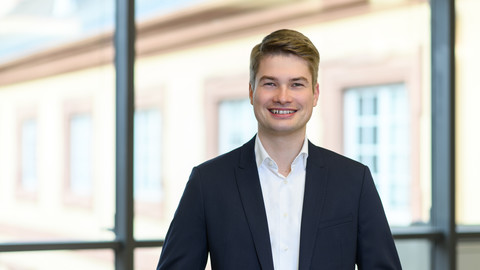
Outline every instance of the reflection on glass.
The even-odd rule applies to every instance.
[[[11,269],[20,270],[62,270],[66,269],[73,270],[114,270],[114,255],[112,251],[108,250],[93,250],[91,251],[48,251],[26,252],[16,252],[0,253],[0,269],[11,270]]]

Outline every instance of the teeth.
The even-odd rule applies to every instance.
[[[270,111],[274,114],[290,114],[296,112],[293,110],[274,110],[276,109]]]

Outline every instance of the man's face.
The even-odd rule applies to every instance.
[[[282,135],[305,134],[306,125],[311,116],[313,108],[316,106],[319,94],[318,84],[312,87],[312,76],[309,70],[307,62],[298,56],[292,55],[271,55],[263,58],[260,62],[257,74],[255,80],[255,86],[250,85],[249,97],[258,123],[258,130],[259,134],[270,136]]]

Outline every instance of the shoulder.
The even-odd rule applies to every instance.
[[[196,168],[201,169],[214,169],[223,167],[228,166],[226,167],[236,164],[238,164],[241,150],[241,147],[240,147],[220,155],[214,158],[208,160],[196,166]]]
[[[368,167],[361,163],[343,155],[328,149],[321,147],[315,145],[309,142],[309,157],[308,162],[318,166],[330,168],[328,170],[339,171],[346,173],[351,172],[358,174],[359,173],[365,173],[366,170],[368,170]]]
[[[363,164],[357,161],[336,152],[322,147],[317,146],[310,142],[309,145],[309,156],[311,156],[316,159],[317,159],[321,162],[325,163],[327,165],[333,165],[338,163],[343,165],[360,166],[364,166]]]
[[[255,137],[243,145],[226,153],[220,155],[216,157],[199,164],[196,168],[202,171],[211,171],[213,170],[218,172],[223,171],[233,171],[235,167],[241,166],[245,163],[250,163],[255,162],[255,152],[254,154]]]

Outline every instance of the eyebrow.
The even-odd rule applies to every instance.
[[[271,76],[265,76],[267,75],[263,76],[259,79],[259,81],[268,80],[274,81],[278,81],[279,80],[275,77]],[[308,79],[302,76],[298,77],[296,77],[289,80],[290,81],[304,81],[309,82]]]
[[[278,79],[274,77],[270,76],[265,76],[265,75],[261,77],[260,76],[259,81],[269,80],[273,81],[277,81]]]
[[[304,81],[308,82],[310,81],[306,78],[302,76],[300,77],[299,77],[291,79],[291,81]]]

